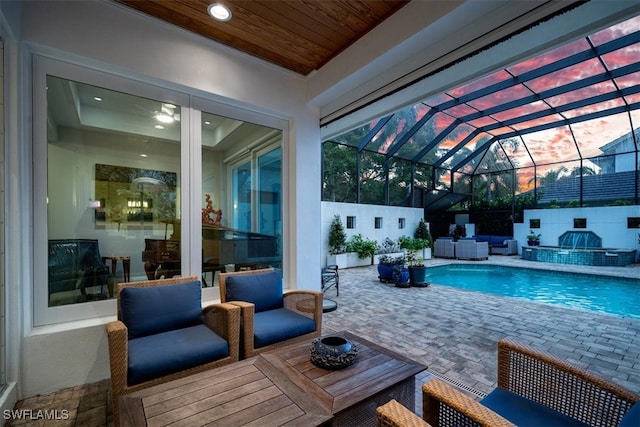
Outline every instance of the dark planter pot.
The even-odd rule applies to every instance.
[[[393,281],[396,287],[410,287],[409,278],[409,270],[405,267],[404,266],[401,270],[397,269],[394,269],[393,274]]]
[[[410,285],[416,287],[425,287],[429,285],[429,284],[426,280],[427,267],[423,266],[418,266],[414,267],[409,267]]]
[[[393,266],[388,265],[378,264],[377,269],[378,269],[379,277],[380,282],[391,283],[394,281],[393,276]]]
[[[540,245],[540,241],[536,241],[528,240],[528,245],[531,246],[538,246]]]

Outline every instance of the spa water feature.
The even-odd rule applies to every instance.
[[[599,266],[625,266],[633,263],[636,258],[636,249],[624,249],[602,248],[602,239],[595,233],[591,231],[567,231],[558,238],[558,246],[522,246],[522,253],[523,259],[530,261],[546,262],[550,263],[584,265]]]

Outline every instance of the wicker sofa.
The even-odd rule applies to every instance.
[[[489,254],[494,255],[518,255],[518,242],[512,236],[490,235],[476,235],[472,237],[478,242],[487,242],[489,247]]]
[[[591,374],[556,357],[504,338],[498,342],[498,387],[478,402],[440,380],[434,378],[423,385],[423,417],[425,422],[433,426],[462,426],[473,425],[497,427],[518,425],[523,426],[558,426],[637,427],[640,423],[640,396],[605,379]],[[381,424],[391,426],[414,426],[417,417],[405,408],[390,404],[390,408],[378,407],[381,419],[385,413],[399,422],[395,424]]]

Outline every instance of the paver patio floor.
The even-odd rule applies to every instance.
[[[340,296],[336,298],[335,289],[328,290],[325,296],[338,302],[338,309],[323,316],[323,335],[332,331],[347,330],[408,356],[428,366],[428,371],[417,376],[415,413],[422,414],[420,385],[434,375],[449,381],[474,397],[478,397],[496,387],[496,342],[503,337],[509,337],[551,352],[640,394],[640,320],[565,308],[433,284],[426,288],[402,289],[378,282],[376,266],[340,270]],[[31,397],[18,402],[16,409],[42,410],[69,409],[69,418],[64,421],[46,421],[8,420],[6,426],[69,426],[100,427],[113,425],[109,397],[109,379],[100,382],[68,388],[44,395]],[[640,263],[627,267],[599,267],[569,266],[528,262],[516,257],[492,256],[486,263],[514,265],[536,268],[607,274],[624,277],[640,278]],[[430,266],[453,262],[465,262],[434,259],[426,262]],[[631,298],[640,299],[637,294]]]
[[[446,379],[475,396],[481,396],[496,387],[496,366],[497,340],[508,337],[550,352],[588,370],[610,379],[640,394],[640,320],[568,308],[433,284],[426,288],[399,288],[379,282],[376,266],[340,270],[340,296],[336,297],[335,289],[329,289],[324,296],[338,302],[338,309],[323,316],[323,330],[347,330],[400,352],[428,366],[429,373]],[[516,257],[492,256],[489,261],[470,261],[477,262],[595,273],[640,278],[640,266],[598,268],[529,262]],[[427,260],[427,266],[461,261]],[[634,297],[640,304],[640,288]]]

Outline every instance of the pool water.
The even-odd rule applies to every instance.
[[[631,318],[640,319],[640,280],[593,275],[568,273],[533,269],[485,265],[455,265],[428,267],[427,280],[432,283],[505,296],[525,298],[529,300],[604,313],[608,313]]]

